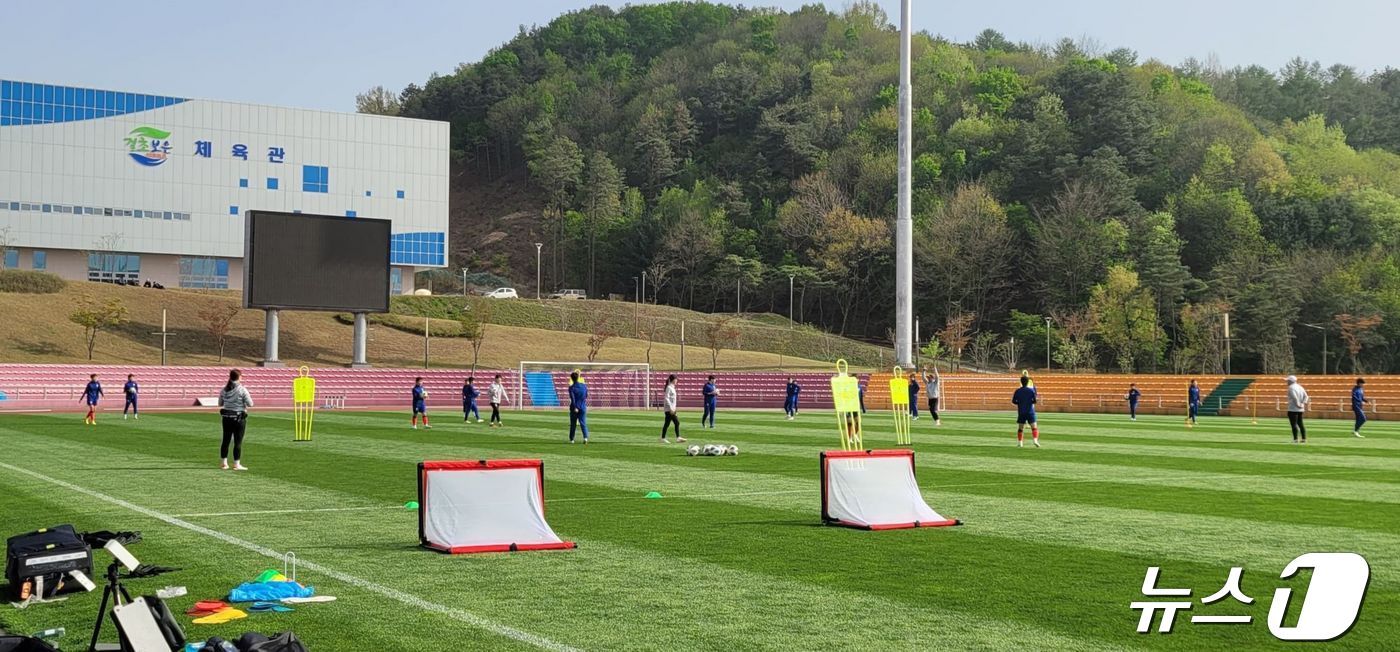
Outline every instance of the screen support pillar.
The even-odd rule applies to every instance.
[[[354,316],[353,347],[353,355],[351,365],[352,368],[365,368],[370,366],[366,360],[367,338],[367,314],[362,312],[356,312]]]
[[[258,363],[262,367],[284,367],[279,358],[279,311],[275,309],[269,309],[264,312],[266,316],[265,325],[265,353],[264,360]]]

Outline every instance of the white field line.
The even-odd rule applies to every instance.
[[[289,509],[203,513],[174,514],[170,516],[177,518],[213,517],[255,515],[315,513],[320,512],[339,512],[394,509],[403,509],[403,506],[360,506],[358,507],[321,508]]]
[[[424,611],[441,614],[473,627],[542,649],[560,652],[574,652],[576,648],[527,632],[504,625],[459,608],[433,603],[416,596],[304,559],[298,559],[302,567],[364,590],[372,592]],[[109,503],[186,530],[201,534],[273,559],[282,559],[283,555],[269,548],[243,540],[225,533],[184,521],[179,518],[27,469],[0,462],[0,467]]]

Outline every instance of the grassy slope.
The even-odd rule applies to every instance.
[[[1350,439],[1345,422],[1316,422],[1308,448],[1289,446],[1281,419],[1251,427],[1245,420],[1212,419],[1188,432],[1173,417],[1148,417],[1135,424],[1099,415],[1046,415],[1044,450],[1014,448],[1006,414],[950,414],[937,432],[925,421],[915,422],[921,486],[936,510],[967,521],[963,528],[870,533],[818,526],[817,452],[833,443],[829,414],[813,413],[792,424],[775,414],[725,413],[714,436],[691,430],[692,440],[738,443],[740,458],[693,458],[654,442],[658,415],[600,411],[592,415],[595,443],[585,447],[564,444],[560,413],[508,414],[505,431],[462,425],[442,413],[434,431],[409,431],[403,414],[329,413],[318,416],[316,442],[293,446],[287,414],[257,415],[250,423],[247,475],[214,470],[215,435],[208,415],[161,414],[85,428],[76,415],[0,417],[4,461],[173,515],[257,510],[374,507],[366,510],[288,514],[185,516],[186,520],[450,607],[583,649],[1232,649],[1279,648],[1264,623],[1279,569],[1297,554],[1317,550],[1356,551],[1368,558],[1373,574],[1361,620],[1344,639],[1323,649],[1388,649],[1400,607],[1400,426],[1376,422],[1365,440]],[[527,456],[546,459],[550,522],[582,547],[572,552],[448,557],[415,548],[416,515],[395,507],[414,497],[413,465],[417,460]],[[146,591],[170,582],[189,585],[192,599],[215,596],[276,562],[0,466],[0,531],[11,533],[70,520],[82,528],[143,529],[147,538],[136,551],[146,561],[184,567],[184,573],[137,585]],[[308,570],[303,579],[342,600],[224,626],[189,628],[196,636],[294,628],[314,649],[513,649],[520,644],[441,614],[428,614]],[[1198,598],[1219,589],[1232,565],[1246,565],[1243,589],[1254,605],[1198,607],[1194,613],[1247,613],[1257,620],[1250,626],[1179,625],[1172,636],[1136,635],[1134,610],[1146,566],[1163,566],[1162,586],[1191,587]],[[99,596],[85,594],[62,604],[22,611],[0,610],[0,621],[18,630],[65,624],[75,640],[89,623]],[[871,414],[868,444],[888,444],[889,417]],[[650,489],[665,493],[663,501],[640,499]]]
[[[86,360],[82,328],[65,319],[86,293],[101,301],[118,296],[130,310],[130,322],[112,333],[99,334],[95,358],[100,363],[158,364],[160,339],[161,308],[168,309],[170,365],[215,365],[217,358],[211,338],[203,331],[199,313],[204,307],[236,301],[226,293],[206,293],[121,287],[103,284],[71,283],[63,292],[53,295],[0,294],[0,361],[37,363],[82,362]],[[281,358],[289,364],[342,365],[349,362],[352,327],[337,321],[331,313],[287,312],[282,313]],[[588,352],[587,335],[518,327],[490,325],[480,364],[489,367],[513,367],[521,360],[585,360]],[[380,366],[421,366],[423,359],[423,342],[421,336],[386,327],[370,328],[369,361]],[[226,349],[225,363],[246,365],[262,359],[263,319],[262,311],[243,311],[236,320]],[[718,361],[722,368],[776,368],[781,365],[828,368],[828,364],[753,351],[723,351]],[[469,343],[459,338],[433,339],[430,354],[433,366],[461,367],[471,362]],[[646,360],[646,342],[618,337],[605,345],[598,358],[598,362],[637,362]],[[652,364],[662,369],[679,368],[679,346],[656,344],[651,355]],[[687,369],[710,367],[709,351],[693,346],[687,348]]]

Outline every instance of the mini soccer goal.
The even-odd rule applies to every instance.
[[[575,548],[575,543],[560,539],[545,520],[543,464],[541,460],[480,460],[476,461],[424,461],[418,467],[420,543],[425,547],[450,554],[560,549]]]
[[[923,498],[915,479],[914,452],[910,450],[867,450],[863,451],[828,451],[821,453],[822,520],[827,524],[871,530],[878,530],[959,525],[961,521],[944,517],[932,509]]]

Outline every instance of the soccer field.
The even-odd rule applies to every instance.
[[[1311,551],[1360,552],[1372,568],[1368,595],[1355,628],[1326,649],[1396,649],[1395,624],[1400,622],[1400,424],[1372,422],[1364,439],[1351,438],[1349,421],[1312,421],[1308,446],[1290,445],[1286,421],[1212,418],[1187,431],[1177,417],[1144,417],[1135,424],[1113,415],[1042,415],[1043,449],[1017,449],[1009,413],[951,413],[937,429],[927,417],[914,423],[919,483],[930,505],[962,527],[872,532],[821,526],[817,453],[837,443],[832,413],[806,412],[790,423],[780,413],[720,412],[717,431],[699,430],[695,412],[682,415],[691,443],[737,443],[739,457],[687,457],[682,446],[657,444],[661,414],[596,410],[590,417],[594,443],[567,445],[564,412],[505,413],[506,428],[495,430],[438,410],[432,430],[409,430],[407,413],[321,412],[312,443],[293,443],[291,414],[255,413],[250,419],[242,473],[217,470],[218,421],[212,414],[152,413],[130,422],[108,412],[91,428],[76,414],[0,416],[0,536],[71,521],[80,530],[142,530],[145,540],[131,549],[143,562],[183,568],[179,573],[129,583],[134,593],[150,593],[167,584],[188,586],[189,596],[170,601],[182,611],[196,599],[221,598],[234,586],[282,563],[267,555],[293,550],[302,561],[299,579],[338,600],[221,625],[193,625],[181,615],[189,639],[294,630],[312,650],[583,649],[1009,649],[1032,650],[1282,648],[1265,623],[1275,587],[1294,587],[1293,619],[1305,582],[1277,578],[1287,561]],[[580,544],[572,551],[450,556],[417,547],[417,514],[403,505],[416,497],[415,464],[423,459],[543,458],[549,521],[557,533]],[[0,625],[18,632],[65,625],[64,649],[84,648],[101,591],[23,610],[0,606]],[[1194,610],[1180,614],[1172,635],[1135,633],[1143,577],[1148,566],[1161,566],[1161,587],[1193,589]],[[1200,605],[1200,599],[1222,588],[1232,566],[1245,566],[1242,588],[1255,602]],[[866,447],[893,447],[892,419],[872,412],[867,421]],[[1192,614],[1251,615],[1249,625],[1190,624]]]

